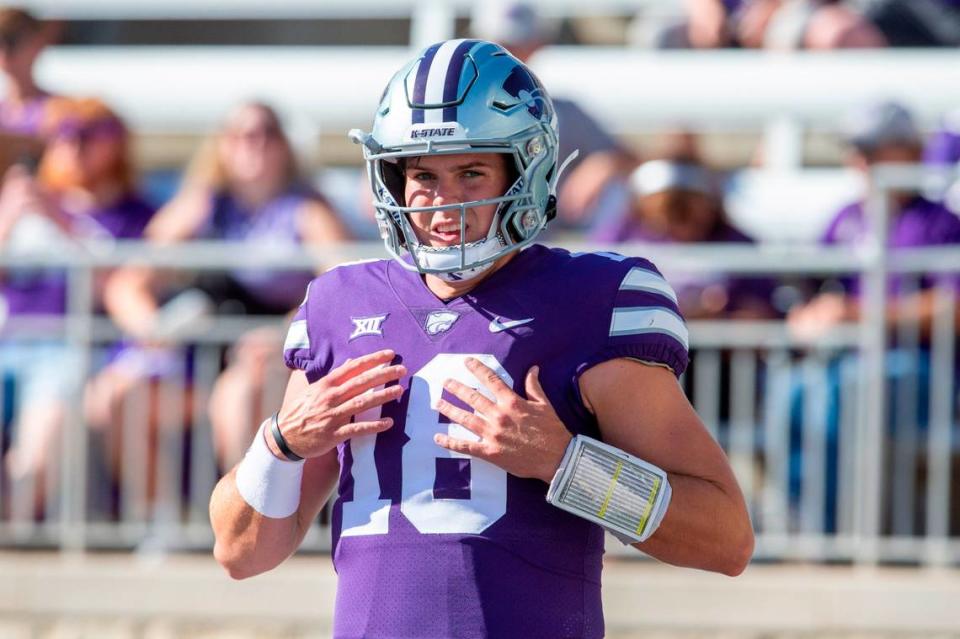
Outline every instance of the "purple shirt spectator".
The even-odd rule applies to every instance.
[[[930,138],[924,150],[924,163],[941,166],[950,166],[960,162],[960,110],[949,113],[945,118],[944,126]]]
[[[211,213],[205,225],[197,234],[198,239],[210,239],[247,242],[256,250],[283,251],[302,244],[302,240],[297,225],[298,214],[304,204],[317,196],[307,190],[294,188],[274,198],[256,210],[249,210],[228,194],[222,193],[214,196]],[[297,306],[302,299],[303,292],[315,273],[307,271],[273,271],[258,269],[254,270],[238,270],[230,273],[231,278],[258,304],[281,314]]]
[[[0,295],[5,301],[9,315],[40,314],[63,314],[66,307],[66,276],[58,269],[14,269],[0,274]],[[86,239],[135,239],[141,237],[144,229],[154,212],[153,208],[135,195],[130,195],[114,204],[91,214],[73,217],[72,232],[75,237]]]
[[[44,118],[44,109],[51,96],[44,95],[33,99],[20,106],[15,106],[4,100],[0,100],[0,132],[13,134],[35,136],[40,134]]]
[[[888,248],[895,249],[960,243],[960,217],[941,205],[916,195],[892,218],[888,236]],[[844,207],[834,218],[821,240],[824,245],[857,245],[865,239],[870,227],[861,201]],[[890,294],[896,294],[904,288],[905,277],[891,277],[889,283]],[[848,279],[843,282],[851,294],[860,295],[860,285],[857,279]],[[925,275],[919,279],[919,288],[926,289],[935,285],[939,279]],[[955,276],[950,276],[948,282],[960,285]]]

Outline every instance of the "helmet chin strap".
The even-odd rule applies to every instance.
[[[433,247],[419,244],[415,249],[415,258],[417,262],[431,269],[452,269],[458,267],[461,263],[461,254],[459,244],[447,247]],[[506,246],[498,231],[499,212],[493,219],[487,237],[464,245],[463,261],[467,263],[481,261],[492,257]],[[490,269],[496,261],[492,261],[463,270],[458,270],[431,274],[444,281],[451,282],[470,280]]]

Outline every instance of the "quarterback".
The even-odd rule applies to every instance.
[[[687,332],[672,289],[648,260],[609,253],[575,254],[533,243],[555,212],[555,188],[559,172],[556,122],[550,97],[530,70],[497,45],[477,40],[452,40],[430,46],[395,74],[382,95],[371,132],[351,131],[366,159],[381,236],[392,259],[342,265],[313,280],[288,331],[284,358],[293,371],[280,411],[263,424],[243,461],[217,484],[210,505],[217,559],[235,579],[271,570],[294,552],[336,484],[338,490],[333,515],[333,561],[339,577],[333,627],[335,637],[399,637],[596,638],[604,635],[600,582],[605,529],[660,561],[734,575],[743,571],[753,551],[753,533],[743,498],[723,453],[703,426],[676,382],[687,363]]]

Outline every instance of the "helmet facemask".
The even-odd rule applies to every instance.
[[[434,144],[429,151],[370,154],[366,157],[375,197],[374,205],[380,234],[390,254],[408,269],[435,275],[447,281],[467,280],[480,275],[506,254],[530,244],[549,219],[528,186],[544,163],[554,157],[541,136],[529,136],[523,145],[516,144],[496,147],[464,147],[461,143],[447,148]],[[403,159],[427,155],[452,155],[466,153],[497,153],[503,155],[507,166],[516,177],[502,196],[437,206],[418,207],[402,206],[405,179],[401,167]],[[410,214],[457,210],[460,220],[460,242],[449,246],[434,247],[418,240]],[[470,242],[466,242],[467,210],[490,205],[497,205],[489,230],[484,238]]]

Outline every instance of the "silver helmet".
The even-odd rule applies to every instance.
[[[531,243],[555,213],[558,135],[554,108],[545,88],[528,68],[499,45],[479,40],[450,40],[427,47],[393,76],[383,93],[370,134],[354,129],[349,136],[362,146],[373,193],[379,231],[389,253],[408,269],[437,275],[448,280],[471,279],[491,266],[498,258]],[[517,178],[502,196],[447,205],[424,207],[405,207],[401,157],[464,153],[501,153],[513,158]],[[409,218],[410,213],[459,210],[461,241],[453,246],[433,247],[419,242]],[[498,205],[490,231],[483,240],[465,242],[466,210],[490,204]]]

